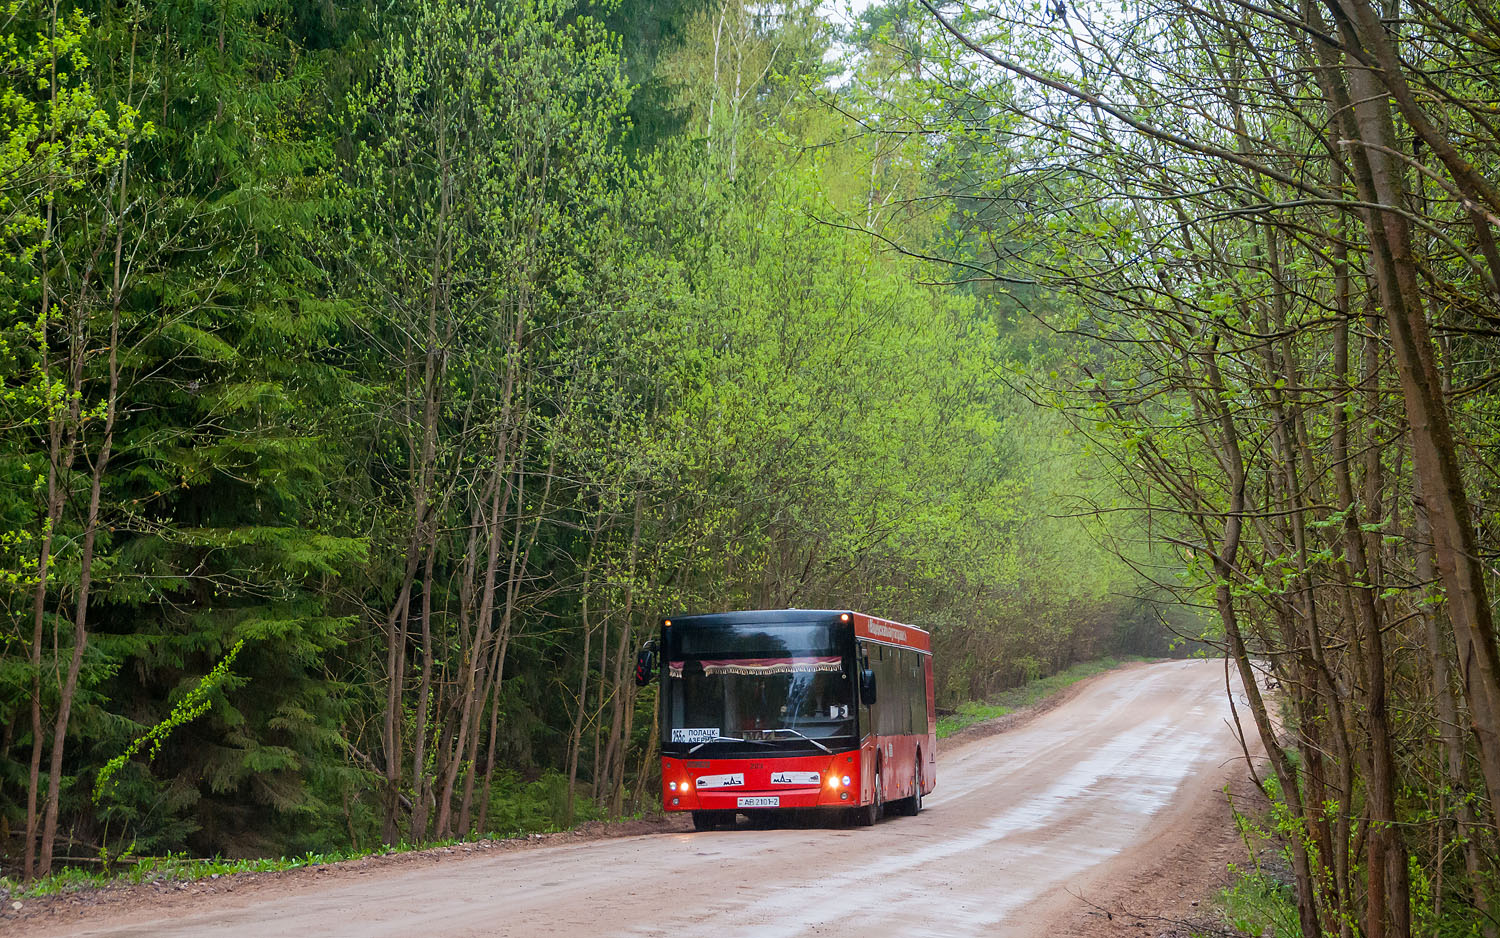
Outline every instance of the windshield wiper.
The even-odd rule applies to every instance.
[[[771,744],[763,740],[745,739],[741,738],[724,736],[720,735],[712,739],[702,741],[688,750],[688,754],[692,754],[704,746],[710,743],[725,742],[748,742],[763,745],[769,745]]]
[[[794,728],[788,727],[775,728],[764,732],[788,732],[800,737],[812,743],[827,753],[832,754],[832,750],[821,742],[809,736]]]

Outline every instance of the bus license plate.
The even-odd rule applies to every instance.
[[[778,796],[742,796],[737,799],[737,806],[741,808],[752,808],[779,807],[780,800]]]

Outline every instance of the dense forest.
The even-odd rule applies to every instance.
[[[1066,302],[1036,315],[1070,342],[1021,379],[1029,397],[1061,414],[1119,467],[1118,478],[1158,544],[1171,546],[1186,573],[1177,592],[1215,615],[1215,633],[1245,682],[1238,718],[1269,755],[1259,782],[1274,804],[1270,827],[1284,845],[1291,916],[1277,935],[1500,935],[1500,667],[1493,603],[1500,580],[1500,257],[1493,232],[1500,221],[1500,18],[1484,2],[1331,0],[970,7],[921,1],[902,46],[928,65],[946,114],[901,114],[894,131],[965,139],[971,158],[946,192],[971,208],[963,216],[969,278],[1030,285]]]
[[[941,701],[949,705],[1108,651],[1164,652],[1173,633],[1204,638],[1241,674],[1240,728],[1268,753],[1257,772],[1284,855],[1293,926],[1307,937],[1500,934],[1500,662],[1492,600],[1500,586],[1500,248],[1500,19],[1482,0],[1154,0],[1143,5],[892,0],[843,11],[805,0],[503,0],[10,3],[0,13],[0,376],[0,836],[13,874],[170,851],[240,856],[456,837],[635,812],[651,804],[655,690],[629,681],[632,652],[665,613],[751,607],[855,607],[931,628]]]
[[[0,570],[0,832],[7,871],[21,876],[169,852],[249,856],[444,839],[629,814],[654,804],[655,688],[635,689],[633,654],[665,614],[750,607],[854,607],[926,626],[937,635],[940,696],[950,705],[1109,651],[1163,651],[1163,596],[1114,555],[1149,558],[1134,519],[1117,513],[1086,529],[1075,516],[1119,499],[1108,472],[1059,414],[1033,409],[1011,380],[1049,336],[990,284],[950,285],[944,270],[892,246],[970,250],[939,154],[921,141],[868,132],[885,108],[927,93],[890,45],[883,10],[837,26],[806,4],[625,3],[595,9],[560,0],[318,4],[272,0],[79,4],[21,0],[0,13],[4,334],[0,334]]]

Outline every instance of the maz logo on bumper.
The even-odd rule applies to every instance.
[[[708,789],[744,786],[744,776],[742,772],[733,774],[711,775],[697,777],[696,783],[699,790]]]
[[[795,785],[819,785],[820,777],[819,772],[780,771],[772,773],[770,780],[772,784]]]

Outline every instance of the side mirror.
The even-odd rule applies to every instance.
[[[867,706],[872,705],[876,702],[877,696],[875,674],[872,669],[866,668],[860,671],[860,692],[861,702]]]
[[[645,686],[657,678],[656,658],[658,645],[657,641],[649,641],[638,651],[635,672],[635,681],[637,686]]]

